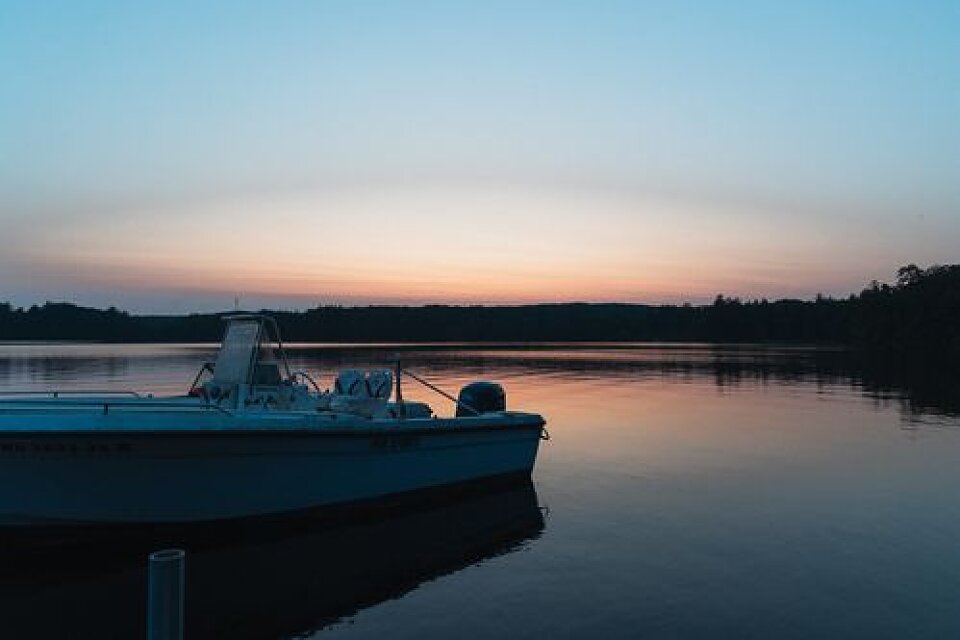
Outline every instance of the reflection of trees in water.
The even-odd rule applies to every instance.
[[[148,552],[168,545],[187,549],[186,637],[249,638],[286,637],[319,629],[367,607],[400,596],[428,581],[517,550],[541,534],[545,523],[533,485],[527,480],[502,488],[477,490],[472,493],[359,512],[335,524],[324,524],[322,519],[295,519],[250,527],[230,526],[228,541],[219,534],[193,532],[149,540],[125,538],[73,545],[61,552],[18,555],[0,562],[0,609],[5,631],[13,637],[50,638],[79,637],[141,637],[145,626],[146,578],[143,565]]]
[[[735,388],[742,385],[814,385],[821,388],[840,386],[852,388],[879,402],[898,402],[904,413],[911,415],[927,414],[960,416],[960,374],[957,370],[921,363],[882,361],[844,350],[711,345],[660,347],[652,346],[630,347],[545,348],[459,349],[444,347],[432,349],[351,348],[303,349],[295,352],[295,359],[304,366],[319,366],[327,370],[353,367],[390,365],[399,356],[407,367],[438,375],[476,376],[493,375],[510,376],[543,375],[574,380],[591,379],[665,379],[687,382],[710,380],[719,388]]]
[[[124,354],[121,347],[117,347],[118,354],[72,355],[44,353],[0,356],[0,385],[7,389],[86,388],[122,387],[143,389],[159,382],[168,383],[172,375],[177,388],[185,388],[202,361],[209,356],[209,349],[199,350],[189,347],[179,352],[156,354]]]
[[[583,345],[479,346],[364,346],[336,347],[296,346],[290,351],[293,368],[320,369],[327,375],[344,368],[391,367],[399,356],[406,367],[446,378],[543,375],[570,380],[611,380],[666,379],[681,382],[711,381],[719,388],[734,388],[744,385],[813,385],[823,388],[844,385],[880,402],[899,402],[905,415],[960,415],[960,372],[926,362],[916,363],[877,359],[842,350],[748,345]],[[144,353],[75,357],[32,355],[0,357],[0,383],[8,388],[57,386],[99,387],[106,379],[125,387],[153,387],[159,383],[174,390],[186,387],[200,363],[211,356],[209,348],[181,346],[164,353]]]
[[[52,357],[24,357],[20,358],[0,358],[0,382],[20,382],[41,383],[55,381],[69,381],[91,379],[113,378],[122,376],[128,371],[129,357],[72,358]]]
[[[944,369],[933,366],[926,367],[919,365],[900,367],[891,364],[879,365],[875,364],[863,366],[864,373],[858,378],[865,394],[875,397],[885,398],[893,394],[902,405],[905,412],[912,415],[929,414],[951,416],[960,416],[960,374],[954,369]]]

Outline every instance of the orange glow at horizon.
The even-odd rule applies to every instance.
[[[21,254],[37,274],[78,287],[107,287],[119,291],[160,290],[225,297],[265,296],[309,305],[343,302],[490,304],[575,301],[671,302],[707,300],[718,293],[751,296],[811,295],[804,283],[829,281],[830,271],[820,258],[824,248],[839,251],[845,238],[831,238],[813,226],[770,221],[761,211],[732,210],[615,194],[507,189],[425,188],[418,189],[350,190],[283,198],[188,203],[177,207],[123,211],[49,229]],[[790,235],[790,249],[768,241],[774,234]]]

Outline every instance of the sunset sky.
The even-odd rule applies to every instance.
[[[244,307],[306,308],[321,303],[500,303],[579,300],[652,302],[707,301],[719,292],[753,298],[850,293],[873,279],[890,280],[899,264],[960,263],[960,1],[705,2],[401,2],[11,2],[0,0],[0,298],[22,306],[54,299],[160,313],[230,308],[238,295]]]

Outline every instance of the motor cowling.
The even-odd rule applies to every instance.
[[[502,386],[496,383],[487,381],[478,381],[465,385],[459,392],[459,403],[456,410],[456,417],[469,417],[475,415],[468,407],[482,413],[506,411],[506,395]]]

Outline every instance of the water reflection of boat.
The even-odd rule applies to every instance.
[[[175,541],[188,548],[186,637],[260,638],[289,636],[317,629],[362,608],[398,596],[428,581],[513,550],[542,533],[544,523],[531,482],[525,482],[459,496],[456,500],[421,502],[313,530],[300,521],[301,532],[293,534],[280,522],[246,531],[231,543],[200,538]],[[144,553],[159,541],[127,541],[119,550],[115,541],[94,543],[30,557],[6,558],[0,565],[0,615],[4,637],[57,638],[101,638],[140,637],[145,626],[145,590]]]
[[[401,375],[441,391],[400,366],[394,371],[342,371],[333,389],[322,392],[310,376],[290,369],[276,323],[270,317],[246,314],[230,317],[216,362],[204,367],[186,395],[162,398],[134,394],[8,393],[0,401],[0,525],[11,527],[49,527],[200,522],[282,514],[378,499],[385,496],[508,476],[530,477],[544,423],[540,415],[507,411],[504,390],[491,382],[476,382],[461,389],[455,417],[435,417],[429,405],[402,399]]]

